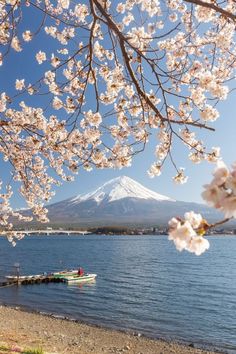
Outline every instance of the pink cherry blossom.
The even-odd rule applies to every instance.
[[[152,163],[148,170],[149,177],[155,177],[165,173],[166,160],[170,162],[173,170],[173,181],[179,185],[188,181],[187,173],[175,163],[183,156],[176,156],[175,147],[181,142],[190,161],[196,164],[206,161],[216,164],[220,157],[220,148],[208,146],[203,140],[204,132],[214,129],[214,123],[220,116],[217,106],[218,101],[227,99],[233,87],[236,66],[235,33],[235,5],[233,1],[217,3],[207,0],[198,4],[193,1],[184,2],[180,0],[158,1],[123,0],[118,2],[100,0],[73,2],[69,0],[18,2],[8,0],[0,2],[0,65],[5,74],[9,71],[7,57],[13,55],[14,59],[31,48],[38,48],[33,52],[35,73],[29,83],[20,71],[14,81],[12,90],[2,85],[0,96],[0,135],[2,143],[0,149],[2,160],[7,161],[12,168],[8,178],[19,185],[18,193],[24,198],[34,217],[42,222],[47,222],[47,211],[44,205],[53,197],[55,187],[63,181],[71,181],[81,168],[89,171],[95,168],[120,168],[131,166],[133,157],[145,149],[150,140],[155,143]],[[225,166],[218,164],[211,183],[204,187],[203,197],[211,205],[224,212],[227,217],[234,217],[235,175],[235,167],[231,170]],[[196,254],[207,248],[207,242],[198,239],[197,224],[201,222],[201,217],[189,213],[182,222],[178,222],[171,236],[179,249],[188,249],[190,243],[180,236],[181,232],[193,239],[191,248]],[[1,197],[4,206],[0,215],[3,229],[13,243],[16,236],[11,223],[12,216],[22,219],[21,212],[15,214],[10,202],[13,191],[4,185]],[[37,24],[28,29],[30,10],[37,16]]]

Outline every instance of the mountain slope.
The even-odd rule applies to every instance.
[[[143,186],[129,177],[123,176],[111,180],[105,183],[100,187],[94,191],[71,198],[48,206],[49,213],[48,214],[51,224],[57,224],[85,226],[109,226],[113,225],[148,226],[162,226],[167,224],[171,217],[176,216],[182,216],[187,211],[193,210],[201,213],[211,222],[218,219],[222,216],[213,209],[201,204],[176,201],[166,196],[157,193]]]
[[[99,204],[105,200],[109,202],[115,201],[126,198],[131,198],[146,199],[160,201],[166,200],[175,201],[163,195],[157,193],[148,189],[132,179],[126,176],[122,176],[113,179],[105,183],[100,187],[94,191],[83,195],[79,195],[71,200],[74,203],[81,203],[82,201],[95,200]]]

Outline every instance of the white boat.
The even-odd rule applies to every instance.
[[[64,277],[64,280],[69,283],[74,283],[87,282],[95,280],[95,279],[97,276],[97,274],[84,274],[83,276],[73,275],[75,276],[71,275],[73,276],[68,276]]]
[[[75,276],[78,272],[78,269],[74,269],[70,270],[66,270],[52,273],[53,276],[59,278],[63,278],[69,276],[67,277],[71,276]]]

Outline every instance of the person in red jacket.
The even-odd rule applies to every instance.
[[[83,276],[84,275],[84,271],[82,267],[79,267],[78,272],[78,276]]]

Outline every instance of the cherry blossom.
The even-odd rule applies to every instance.
[[[0,157],[11,166],[10,179],[20,185],[18,192],[23,196],[34,217],[43,222],[47,222],[47,211],[44,206],[54,194],[54,187],[65,181],[73,180],[73,175],[83,168],[88,171],[94,168],[121,168],[130,166],[135,155],[143,151],[152,136],[156,139],[153,161],[148,171],[150,177],[159,176],[164,170],[165,161],[169,160],[173,169],[173,182],[182,184],[188,180],[184,168],[178,168],[175,162],[176,154],[174,147],[177,141],[181,142],[191,162],[198,164],[204,161],[215,163],[220,159],[220,147],[207,147],[202,139],[201,131],[214,131],[214,123],[220,115],[216,106],[219,101],[227,99],[232,88],[229,83],[235,79],[236,58],[235,33],[236,5],[233,1],[218,3],[208,0],[202,1],[180,0],[156,1],[124,0],[117,2],[102,0],[75,2],[68,0],[17,2],[11,0],[0,2],[0,60],[1,70],[8,70],[7,56],[20,56],[24,50],[32,51],[37,75],[29,79],[19,73],[11,89],[2,86],[0,94]],[[235,217],[235,166],[231,171],[218,166],[212,182],[206,186],[203,196],[209,204],[225,212],[226,217]],[[193,220],[189,215],[183,223],[179,222],[172,236],[179,247],[198,253],[207,248],[207,242],[198,235]],[[11,220],[14,214],[10,201],[13,191],[8,189],[2,195],[4,202],[0,215],[3,221],[2,232],[12,232]],[[31,11],[39,21],[38,26],[28,27],[27,17]],[[181,239],[180,230],[189,235],[191,243]],[[8,237],[14,242],[14,234]]]
[[[173,218],[169,221],[169,240],[173,241],[177,249],[177,250],[181,251],[186,250],[199,256],[207,250],[210,246],[208,240],[203,237],[206,227],[208,226],[206,222],[199,213],[198,215],[192,211],[184,214],[184,220]]]
[[[234,218],[236,217],[236,165],[234,164],[230,170],[223,162],[224,161],[219,161],[213,174],[213,179],[210,184],[204,186],[205,189],[202,194],[203,199],[210,205],[222,211],[227,219]]]
[[[26,80],[22,79],[22,80],[17,79],[15,83],[15,86],[16,90],[20,90],[19,91],[23,90],[23,89],[25,86],[25,82],[24,81]]]
[[[23,40],[26,42],[28,42],[32,40],[32,34],[30,30],[26,30],[26,31],[22,33]]]
[[[36,55],[36,59],[39,64],[41,64],[46,60],[46,56],[45,52],[39,51]]]

